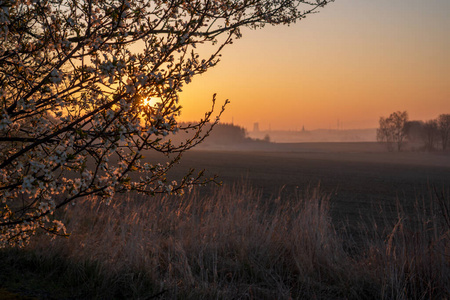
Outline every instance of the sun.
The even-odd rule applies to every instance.
[[[154,97],[147,97],[142,100],[142,106],[147,107],[153,107],[155,106],[158,101],[159,103],[159,99]]]

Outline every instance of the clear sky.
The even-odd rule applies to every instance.
[[[199,119],[208,108],[213,94],[217,93],[219,103],[229,98],[231,102],[222,118],[223,122],[239,124],[252,131],[253,123],[258,122],[261,130],[272,129],[294,130],[299,129],[336,128],[338,121],[346,128],[377,128],[379,118],[398,110],[407,110],[412,120],[426,120],[434,118],[441,113],[450,113],[450,0],[336,0],[320,12],[290,26],[272,26],[257,30],[245,30],[243,37],[224,50],[222,60],[219,65],[193,80],[185,89],[181,96],[182,119],[188,121]]]

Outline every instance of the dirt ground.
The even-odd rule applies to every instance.
[[[286,199],[296,192],[302,193],[309,187],[319,186],[322,191],[331,195],[333,217],[337,221],[348,221],[352,223],[379,214],[374,207],[382,206],[384,211],[395,210],[398,199],[404,206],[412,208],[416,199],[430,199],[430,188],[448,193],[450,185],[450,153],[436,152],[388,152],[379,143],[300,143],[298,144],[268,144],[258,149],[230,147],[225,147],[206,150],[193,150],[185,154],[180,165],[169,176],[175,178],[182,176],[187,168],[193,167],[197,170],[206,169],[208,175],[216,174],[223,183],[228,185],[244,182],[262,191],[263,197],[270,199],[280,195]]]

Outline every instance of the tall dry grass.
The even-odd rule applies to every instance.
[[[356,246],[358,251],[348,251],[350,235],[335,230],[330,215],[330,198],[316,189],[309,189],[288,199],[277,198],[270,201],[264,200],[258,192],[245,185],[216,189],[213,194],[204,197],[195,192],[182,198],[166,197],[146,198],[141,196],[119,197],[109,206],[94,200],[81,201],[64,212],[64,218],[71,236],[67,239],[58,238],[51,241],[45,237],[35,239],[29,250],[33,257],[49,270],[64,262],[64,269],[57,275],[69,286],[74,279],[80,282],[71,293],[72,298],[196,299],[280,299],[305,298],[328,299],[436,299],[449,297],[450,275],[449,224],[444,211],[449,198],[445,196],[418,210],[414,224],[399,210],[399,219],[393,224],[384,224],[381,231],[374,227],[368,227]]]
[[[450,299],[450,198],[449,194],[430,187],[429,198],[415,199],[413,211],[407,211],[397,202],[397,217],[394,222],[386,220],[366,229],[364,248],[365,255],[358,263],[375,283],[378,279],[380,297],[387,299]]]

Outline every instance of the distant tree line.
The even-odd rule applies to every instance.
[[[208,132],[208,137],[203,141],[203,146],[214,145],[222,145],[237,144],[245,142],[250,140],[247,136],[246,130],[242,127],[234,124],[224,123],[218,123],[214,126],[214,130],[210,131],[212,125],[214,124],[210,123],[205,125],[203,129],[202,129],[205,133]],[[188,133],[182,132],[184,131],[180,131],[174,134],[169,134],[166,138],[166,140],[170,139],[173,143],[183,143],[185,139],[189,137]],[[190,123],[186,123],[180,122],[183,126],[190,126]]]
[[[220,144],[229,144],[238,143],[242,142],[246,140],[246,132],[244,128],[233,124],[223,123],[219,123],[214,129],[206,140],[205,143]]]
[[[407,111],[398,111],[393,113],[388,117],[380,117],[379,123],[379,127],[377,130],[377,141],[385,143],[389,151],[401,151],[404,149],[406,142],[417,144],[421,144],[421,148],[427,151],[431,151],[440,149],[444,151],[448,149],[450,136],[450,114],[442,114],[434,119],[425,121],[415,120],[409,121]]]

